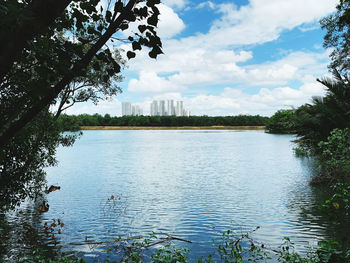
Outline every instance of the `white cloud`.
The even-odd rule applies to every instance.
[[[299,30],[302,32],[306,32],[315,30],[319,29],[319,24],[317,23],[313,23],[310,25],[306,25],[299,27]]]
[[[173,37],[178,34],[185,28],[185,24],[173,10],[173,9],[167,6],[159,3],[158,7],[160,12],[159,19],[159,24],[157,29],[157,33],[162,39],[166,38],[170,38]]]
[[[113,99],[105,101],[100,101],[97,106],[90,102],[86,103],[78,103],[73,106],[65,111],[65,113],[72,115],[85,114],[93,114],[97,113],[102,115],[106,114],[110,114],[112,116],[121,115],[121,102],[117,99]]]
[[[207,2],[203,2],[197,5],[196,8],[196,9],[200,9],[206,7],[211,8],[209,9],[214,9],[216,6],[213,2],[209,1],[205,1]]]
[[[145,71],[141,71],[140,74],[140,78],[138,79],[130,79],[128,87],[128,91],[132,92],[147,93],[162,93],[176,91],[183,91],[184,89],[183,87],[175,84],[171,82],[165,78],[159,77],[155,72]]]
[[[186,6],[187,2],[186,0],[163,0],[162,2],[166,5],[174,9],[178,10],[182,9]]]
[[[221,18],[215,21],[207,34],[199,34],[177,40],[173,39],[163,40],[163,48],[165,55],[159,56],[157,60],[150,60],[145,51],[139,53],[136,59],[130,62],[130,69],[140,71],[146,69],[157,73],[172,73],[167,79],[174,84],[180,86],[245,83],[249,85],[284,85],[294,78],[300,79],[306,70],[311,74],[321,74],[325,72],[325,66],[328,62],[329,57],[305,52],[295,52],[277,61],[247,66],[239,66],[239,62],[245,62],[253,57],[252,51],[235,51],[234,47],[249,44],[257,44],[276,39],[283,30],[289,29],[314,22],[334,9],[336,0],[311,0],[307,1],[299,0],[290,1],[270,0],[263,1],[257,0],[252,0],[250,4],[239,8],[233,4],[218,4],[218,12],[222,14]],[[172,23],[170,19],[168,24],[167,29]]]
[[[168,83],[162,79],[156,85],[155,92],[158,89],[164,91],[161,93],[155,93],[152,97],[147,89],[148,96],[142,101],[138,103],[132,103],[140,106],[143,110],[144,114],[149,114],[150,103],[154,100],[166,100],[171,99],[184,101],[184,108],[190,109],[192,115],[228,115],[249,114],[253,115],[258,114],[266,116],[270,116],[279,109],[299,106],[310,101],[312,96],[323,96],[325,92],[323,85],[315,81],[307,82],[301,85],[298,89],[294,89],[288,86],[278,87],[273,89],[261,88],[256,94],[252,94],[230,87],[225,88],[222,92],[217,95],[204,94],[199,94],[195,96],[189,97],[184,96],[179,92],[164,89]],[[100,102],[97,106],[91,104],[77,104],[67,110],[67,114],[79,114],[86,113],[91,114],[98,113],[103,115],[107,113],[113,116],[117,115],[121,116],[121,102],[114,98],[113,100]],[[147,86],[147,73],[145,78],[142,79]],[[151,77],[159,80],[158,77]],[[143,77],[146,74],[142,73]]]
[[[259,102],[263,103],[267,105],[272,109],[277,110],[275,109],[291,106],[297,107],[309,101],[312,96],[323,96],[325,92],[324,88],[321,84],[316,82],[310,83],[305,83],[298,89],[293,89],[289,87],[281,87],[273,89],[262,88],[259,93],[252,96],[251,100],[255,102]]]
[[[245,70],[244,80],[251,85],[273,85],[271,86],[280,85],[284,85],[293,80],[299,80],[304,81],[305,76],[309,76],[314,81],[317,76],[324,75],[327,71],[327,65],[329,61],[328,55],[330,54],[328,50],[322,53],[310,52],[293,52],[285,56],[278,60],[270,62],[266,62],[261,64],[251,65],[243,67]]]
[[[236,45],[259,44],[277,39],[283,30],[290,30],[298,26],[309,23],[316,22],[330,12],[334,10],[338,0],[310,0],[306,1],[302,0],[285,1],[275,0],[251,0],[249,5],[243,6],[239,8],[232,3],[219,5],[218,11],[222,14],[221,18],[215,21],[208,34],[202,36],[200,40],[204,40],[208,46],[214,44],[215,46],[230,45]]]
[[[325,74],[327,70],[328,57],[329,51],[321,53],[309,52],[293,52],[275,61],[266,62],[261,64],[244,65],[240,67],[239,63],[244,62],[248,62],[253,56],[253,52],[241,51],[238,53],[231,50],[224,50],[214,51],[197,48],[189,51],[185,54],[174,52],[161,56],[156,61],[152,61],[143,57],[148,55],[143,53],[131,64],[130,68],[134,70],[141,71],[146,68],[156,74],[163,73],[169,74],[168,80],[174,84],[182,86],[201,85],[208,86],[218,84],[244,84],[248,86],[286,85],[289,81],[298,79],[302,81],[305,75],[311,75],[314,79]]]
[[[157,35],[164,41],[165,39],[173,37],[181,32],[185,27],[185,25],[181,18],[175,13],[173,9],[161,3],[162,4],[157,5],[158,8],[160,13],[159,18],[159,20],[156,31],[157,31]],[[140,24],[146,24],[146,22],[144,21],[139,21],[129,24],[129,28],[121,33],[126,37],[134,34],[132,33],[134,32],[139,32],[137,28]]]
[[[217,5],[217,10],[222,16],[214,22],[212,26],[206,34],[200,34],[177,40],[173,40],[169,45],[185,52],[199,46],[206,49],[220,49],[232,46],[238,46],[256,44],[260,44],[277,39],[283,30],[290,30],[296,27],[316,22],[321,18],[335,10],[337,0],[310,0],[306,1],[302,0],[285,1],[275,0],[251,0],[249,5],[243,6],[239,8],[231,3]]]
[[[218,95],[214,95],[202,94],[191,98],[183,97],[184,107],[189,108],[194,115],[201,115],[205,114],[214,115],[228,115],[249,114],[253,115],[257,114],[269,116],[278,110],[284,108],[297,107],[311,100],[311,96],[317,95],[321,96],[324,95],[325,91],[322,85],[316,82],[305,83],[298,89],[293,89],[287,86],[275,88],[273,89],[261,88],[257,94],[249,94],[234,88],[226,88]]]
[[[245,113],[256,114],[271,114],[280,108],[290,105],[298,106],[310,100],[312,95],[323,95],[323,88],[319,83],[315,82],[315,78],[322,76],[327,72],[327,68],[329,51],[295,51],[282,54],[275,50],[269,51],[278,55],[278,59],[252,64],[248,64],[254,56],[253,51],[246,51],[254,45],[258,45],[278,39],[281,33],[296,28],[302,31],[313,30],[318,20],[335,10],[337,0],[293,0],[289,1],[273,0],[250,0],[249,5],[238,7],[232,3],[218,4],[209,1],[201,3],[197,7],[216,7],[216,11],[220,18],[212,22],[212,26],[205,32],[179,39],[172,39],[185,28],[183,21],[174,11],[185,8],[186,0],[168,0],[159,6],[161,13],[158,31],[162,38],[164,54],[153,60],[148,57],[146,49],[138,52],[137,57],[129,62],[129,70],[140,73],[138,77],[131,79],[128,85],[128,91],[135,93],[150,94],[155,96],[145,98],[141,105],[146,105],[154,98],[161,98],[166,99],[172,96],[184,100],[185,104],[196,114],[220,115]],[[191,91],[191,86],[202,87],[202,94],[191,97],[183,97],[180,92]],[[231,87],[213,94],[206,88],[219,84]],[[237,86],[248,88],[253,87],[260,90],[255,94],[250,94],[237,89]],[[291,85],[292,81],[303,84],[298,87]]]
[[[261,1],[257,0],[252,0],[249,5],[238,7],[231,3],[217,5],[221,18],[216,20],[206,34],[201,33],[181,39],[167,39],[163,40],[164,55],[159,56],[157,60],[150,60],[145,51],[139,53],[135,60],[130,62],[130,69],[136,71],[147,70],[157,73],[170,73],[168,80],[173,84],[182,86],[224,84],[246,84],[250,86],[257,85],[285,85],[293,79],[302,79],[304,74],[310,74],[314,76],[325,73],[328,61],[328,53],[294,52],[286,55],[281,59],[242,67],[239,63],[248,62],[253,56],[252,51],[244,51],[244,46],[248,44],[260,44],[277,39],[282,31],[314,23],[334,9],[336,0],[310,0],[306,2],[301,0],[288,1],[272,0]],[[209,2],[204,2],[199,5],[203,6]]]

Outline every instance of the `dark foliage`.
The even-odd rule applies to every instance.
[[[266,131],[270,133],[294,133],[296,132],[297,124],[297,119],[295,114],[295,110],[290,109],[288,110],[280,110],[275,113],[269,120],[268,124],[266,126]]]
[[[54,157],[57,146],[60,145],[68,146],[72,144],[76,136],[72,135],[62,135],[61,130],[50,113],[46,110],[41,112],[33,121],[18,133],[16,137],[11,140],[6,146],[0,149],[0,211],[4,209],[12,208],[17,205],[23,200],[28,197],[34,198],[40,194],[45,184],[45,167],[55,165],[56,161]]]
[[[297,122],[298,120],[297,134],[299,137],[299,142],[301,146],[310,150],[313,152],[317,151],[319,141],[326,141],[332,130],[336,128],[342,129],[350,127],[350,83],[347,76],[342,77],[335,69],[334,71],[334,79],[326,78],[318,81],[324,85],[327,91],[326,96],[324,97],[313,97],[312,103],[303,105],[296,110]]]
[[[0,135],[0,146],[5,145],[42,110],[61,99],[63,103],[75,101],[85,101],[87,97],[95,101],[99,94],[114,95],[118,90],[107,91],[110,85],[100,85],[101,81],[108,84],[108,80],[120,72],[122,63],[110,45],[106,45],[108,41],[121,41],[131,44],[133,50],[126,53],[129,59],[135,57],[135,51],[147,46],[150,50],[149,57],[156,58],[161,52],[162,43],[156,33],[159,11],[156,5],[160,1],[154,0],[138,1],[134,0],[124,1],[110,1],[106,10],[98,7],[99,0],[87,1],[51,1],[35,0],[29,1],[9,0],[0,2],[0,35],[5,43],[0,51],[1,64],[0,81]],[[72,94],[72,83],[83,83],[82,78],[88,76],[93,77],[95,81],[88,87],[97,89],[84,89],[83,94],[79,91]],[[126,30],[134,21],[139,21],[138,31],[134,32],[126,39],[117,38],[116,32]],[[95,71],[103,72],[102,78],[93,76]],[[42,10],[39,6],[46,6],[48,3],[52,5],[46,10]],[[9,44],[16,41],[21,44],[14,43],[15,49]]]
[[[135,57],[135,51],[146,47],[150,49],[149,56],[155,58],[162,53],[162,44],[156,33],[159,11],[156,5],[160,2],[156,0],[109,1],[107,8],[98,7],[99,0],[84,1],[72,0],[55,1],[51,0],[6,0],[0,2],[0,201],[0,208],[11,208],[27,197],[34,197],[39,193],[45,182],[44,177],[45,173],[44,168],[55,164],[54,152],[58,145],[70,145],[75,138],[61,135],[60,123],[55,123],[55,119],[60,115],[61,111],[76,103],[90,100],[94,103],[115,95],[122,90],[115,84],[123,78],[119,74],[124,63],[117,49],[110,47],[113,45],[106,45],[108,41],[120,41],[130,44],[133,50],[128,52],[128,59]],[[136,21],[141,25],[127,39],[117,39],[115,34],[128,28],[129,24]],[[56,115],[52,116],[47,109],[56,103],[58,107]]]
[[[217,117],[201,116],[180,117],[172,116],[134,116],[112,117],[108,114],[102,116],[98,114],[90,115],[86,114],[78,115],[66,115],[64,114],[59,117],[58,121],[64,130],[76,130],[81,126],[164,126],[168,127],[185,126],[265,126],[269,119],[270,118],[257,115],[253,116],[248,115],[230,116],[215,116]]]
[[[345,73],[349,71],[350,67],[350,59],[349,55],[350,49],[349,45],[350,37],[350,0],[341,0],[337,6],[337,11],[333,14],[324,18],[320,21],[322,28],[328,30],[324,38],[324,47],[334,49],[330,56],[332,61],[329,66],[331,69],[338,68],[340,72]]]

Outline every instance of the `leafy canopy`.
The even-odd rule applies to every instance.
[[[157,6],[160,0],[151,0],[107,1],[107,6],[101,6],[98,0],[5,0],[0,2],[0,202],[0,208],[12,207],[25,198],[35,196],[44,184],[44,167],[56,164],[55,151],[58,145],[71,145],[74,138],[61,135],[61,129],[55,121],[62,111],[75,103],[90,100],[96,103],[101,99],[105,99],[121,91],[117,84],[122,79],[120,72],[125,63],[120,54],[117,45],[112,45],[116,41],[130,44],[131,49],[126,55],[130,59],[136,56],[136,51],[148,47],[150,58],[155,58],[162,53],[162,44],[156,32],[159,13]],[[123,38],[120,32],[126,30],[134,22],[139,23],[138,32],[132,32],[129,37]],[[54,117],[49,111],[49,107],[57,103],[58,109]]]
[[[85,101],[87,96],[93,100],[98,97],[97,93],[105,91],[109,80],[120,72],[123,63],[112,46],[111,41],[120,41],[131,44],[132,50],[127,52],[127,57],[130,59],[136,56],[136,51],[146,47],[150,48],[149,57],[155,58],[162,53],[162,44],[156,32],[158,21],[159,11],[156,4],[160,4],[159,0],[152,0],[138,1],[134,0],[124,1],[107,1],[107,7],[101,7],[98,0],[84,1],[61,1],[70,6],[59,12],[52,12],[47,14],[49,22],[39,29],[35,26],[43,13],[43,9],[35,8],[40,4],[46,5],[44,0],[21,1],[9,0],[0,3],[0,9],[3,14],[0,18],[0,35],[10,43],[25,30],[30,32],[23,34],[24,43],[21,49],[13,50],[6,44],[0,52],[0,58],[5,57],[2,61],[4,65],[0,74],[0,108],[2,109],[0,121],[0,147],[7,143],[44,108],[56,102],[57,98],[63,99],[64,103],[70,101],[67,96],[76,101]],[[89,90],[72,94],[70,83],[82,83],[87,76],[89,80],[95,78]],[[129,23],[139,22],[138,30],[125,39],[121,37],[120,31],[124,31],[129,28]],[[98,85],[101,89],[92,89],[100,80],[107,85]],[[118,91],[115,89],[106,91],[106,95],[112,95]],[[52,8],[59,11],[62,6],[53,4]],[[96,79],[96,72],[100,72],[99,79]],[[21,27],[22,24],[34,26]],[[12,56],[4,56],[4,54],[12,54]]]
[[[350,68],[350,60],[349,53],[350,49],[349,45],[350,37],[350,0],[341,0],[337,6],[337,10],[335,13],[324,18],[320,22],[322,28],[328,30],[324,38],[324,47],[329,48],[334,48],[330,56],[332,61],[329,67],[333,69],[337,68],[341,72],[347,72]]]

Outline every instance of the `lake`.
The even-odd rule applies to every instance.
[[[306,251],[305,247],[316,245],[318,240],[332,237],[337,230],[318,213],[317,206],[323,198],[320,190],[311,188],[308,184],[312,171],[308,160],[294,157],[293,150],[293,135],[277,135],[267,134],[262,131],[208,130],[127,130],[123,131],[85,131],[82,137],[71,148],[59,148],[57,153],[58,167],[48,168],[48,184],[58,185],[62,188],[46,196],[51,210],[40,215],[33,209],[26,208],[20,213],[14,213],[9,216],[12,223],[19,222],[21,217],[32,220],[37,228],[41,228],[45,222],[49,223],[58,218],[64,223],[60,234],[55,235],[59,243],[56,248],[68,253],[73,251],[93,262],[105,251],[105,247],[66,245],[72,242],[112,240],[119,236],[123,237],[149,234],[153,231],[159,233],[165,233],[189,240],[194,243],[175,242],[176,245],[190,248],[189,258],[193,261],[199,256],[204,256],[213,250],[212,239],[218,239],[223,231],[232,229],[241,234],[260,226],[252,235],[256,241],[278,248],[285,236],[290,237],[299,251]]]

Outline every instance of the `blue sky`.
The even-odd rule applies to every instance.
[[[318,24],[321,18],[335,11],[337,0],[259,0],[209,1],[165,0],[158,6],[161,12],[158,33],[162,39],[164,55],[160,56],[155,60],[148,58],[146,50],[139,52],[136,58],[128,61],[128,68],[121,73],[126,77],[120,85],[124,92],[109,101],[100,102],[97,106],[90,103],[76,105],[66,112],[70,114],[93,113],[121,115],[121,101],[129,101],[142,107],[145,114],[149,114],[149,104],[154,99],[171,99],[184,101],[184,107],[190,109],[192,115],[220,115],[257,114],[269,116],[279,109],[298,106],[310,101],[311,96],[325,94],[322,85],[316,82],[316,78],[329,75],[327,68],[330,50],[325,50],[322,46],[324,33]],[[131,48],[127,45],[120,45],[125,51]]]

